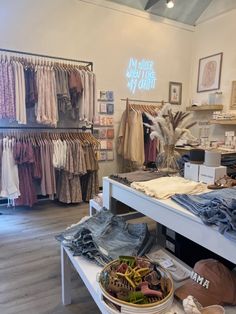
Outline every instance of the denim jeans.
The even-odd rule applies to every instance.
[[[96,260],[98,264],[104,265],[111,260],[117,258],[121,255],[142,255],[148,252],[153,243],[154,239],[149,233],[146,223],[132,224],[126,223],[122,217],[115,216],[109,211],[103,209],[95,215],[91,217],[87,220],[68,229],[55,238],[63,243],[62,244],[68,247],[73,251],[74,255],[83,255],[90,259]]]
[[[233,188],[228,188],[214,191],[198,195],[177,194],[171,197],[175,201],[192,212],[200,217],[205,224],[215,224],[219,226],[219,232],[223,234],[228,238],[232,240],[236,241],[236,187],[231,187]]]

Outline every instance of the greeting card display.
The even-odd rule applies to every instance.
[[[113,143],[110,139],[110,141],[107,141],[107,148],[108,150],[112,150],[113,148]]]
[[[102,139],[106,139],[107,137],[107,130],[105,129],[100,129],[99,132],[99,138]]]
[[[106,150],[107,148],[107,141],[105,140],[101,140],[100,143],[101,150]]]
[[[100,151],[98,154],[98,160],[101,161],[106,161],[107,159],[107,152],[105,151]]]
[[[110,126],[113,125],[113,117],[111,116],[107,116],[106,119],[106,125]]]
[[[108,114],[107,113],[107,104],[102,102],[100,104],[100,113]]]
[[[98,129],[93,129],[93,134],[95,138],[99,139],[99,134],[100,130]]]
[[[107,160],[112,161],[110,160],[114,160],[114,152],[112,151],[107,151]]]
[[[106,106],[106,110],[107,114],[114,114],[114,104],[112,103],[107,103]]]
[[[110,139],[114,139],[114,128],[108,128],[107,131],[107,138]]]

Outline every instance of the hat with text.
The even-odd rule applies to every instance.
[[[194,267],[193,271],[191,273],[190,278],[184,285],[175,290],[175,295],[182,300],[191,295],[195,297],[203,306],[207,306],[217,304],[221,305],[226,304],[236,305],[236,275],[218,261],[213,259],[205,259],[197,262]]]

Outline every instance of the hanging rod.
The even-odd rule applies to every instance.
[[[146,100],[131,99],[129,98],[123,98],[119,100],[124,101],[128,101],[126,100],[130,101],[135,102],[152,103],[169,103],[166,101],[158,101],[154,100],[156,101]]]
[[[10,130],[8,129],[23,130],[33,129],[36,130],[54,130],[52,131],[61,130],[93,130],[93,126],[89,127],[84,126],[80,127],[60,127],[56,128],[44,127],[23,127],[11,126],[7,126],[5,127],[0,127],[0,130],[4,130],[5,129]]]
[[[93,71],[93,62],[82,60],[72,59],[61,57],[52,56],[40,54],[33,53],[29,52],[13,50],[2,48],[0,48],[1,53],[2,52],[6,52],[20,54],[31,56],[41,57],[45,58],[61,60],[65,61],[81,63],[85,63],[86,65],[91,66],[91,70]]]

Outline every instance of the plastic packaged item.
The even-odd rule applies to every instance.
[[[160,249],[156,251],[146,255],[149,259],[159,264],[164,268],[170,272],[174,280],[178,282],[182,281],[190,277],[190,270],[188,269],[182,264],[175,259],[172,255],[170,257],[169,253],[166,252],[162,249]]]

